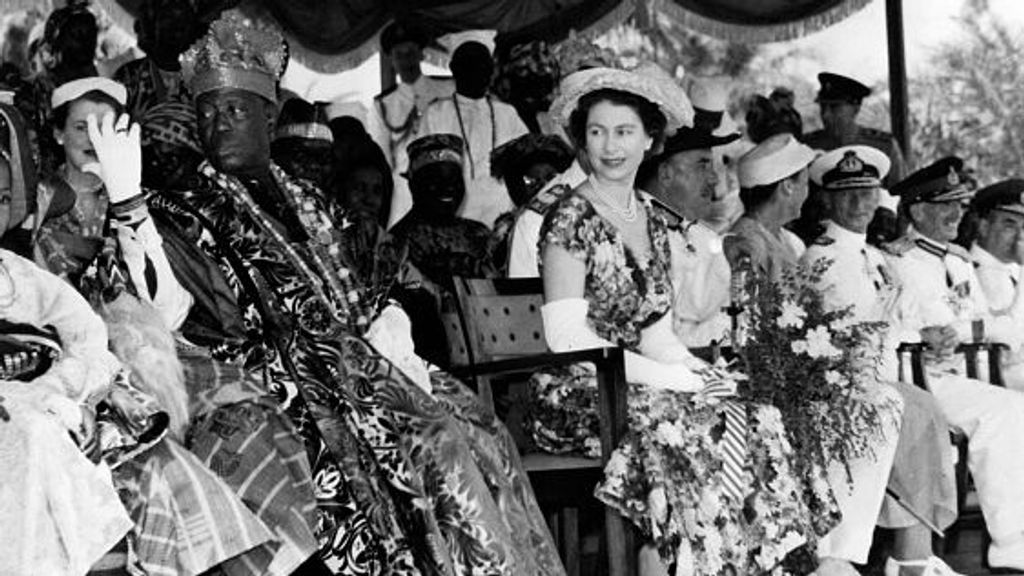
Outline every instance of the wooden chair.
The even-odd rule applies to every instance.
[[[956,450],[955,478],[957,490],[957,520],[946,532],[945,548],[947,552],[955,550],[958,546],[961,533],[964,529],[978,528],[982,530],[984,543],[983,550],[987,549],[989,537],[980,507],[975,499],[970,499],[973,488],[967,462],[968,456],[968,439],[962,432],[950,430],[951,442]],[[960,343],[955,352],[964,356],[967,377],[988,382],[993,385],[1004,386],[1001,364],[1002,353],[1009,348],[1003,343],[983,342]],[[924,361],[925,343],[903,343],[898,347],[899,361],[899,376],[902,382],[909,380],[915,385],[929,392],[928,379]],[[987,362],[982,362],[982,357],[987,357]]]
[[[637,568],[633,529],[617,511],[600,505],[593,495],[593,488],[602,477],[604,464],[626,432],[627,407],[623,352],[621,348],[601,348],[563,353],[552,353],[546,344],[540,310],[544,301],[541,279],[473,279],[455,278],[456,314],[444,314],[452,352],[454,374],[474,380],[481,400],[494,409],[494,387],[516,376],[523,382],[537,369],[589,362],[596,366],[602,456],[601,460],[525,452],[521,457],[542,508],[553,511],[547,515],[568,574],[574,576],[580,574],[579,509],[588,507],[603,511],[605,523],[601,541],[610,576],[634,576]]]

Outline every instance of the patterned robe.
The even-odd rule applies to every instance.
[[[199,263],[213,263],[209,273],[230,290],[243,321],[234,338],[209,347],[215,357],[258,373],[302,433],[312,467],[318,506],[317,530],[323,558],[336,574],[559,574],[563,572],[508,433],[462,384],[443,374],[433,374],[433,395],[422,391],[360,337],[370,312],[361,308],[361,293],[336,241],[337,235],[312,186],[292,179],[272,165],[273,176],[297,217],[288,228],[258,207],[243,184],[205,164],[200,169],[203,185],[199,190],[158,196],[150,204],[158,219],[175,224],[162,229],[164,236],[185,232],[186,242],[167,242],[176,275]],[[176,256],[175,245],[199,248],[189,259]]]

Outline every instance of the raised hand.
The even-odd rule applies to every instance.
[[[99,121],[94,114],[87,117],[87,129],[98,160],[83,167],[83,171],[95,174],[102,179],[112,203],[120,203],[141,193],[142,160],[140,138],[140,126],[136,123],[131,123],[128,114],[123,114],[115,121],[114,113],[108,113]]]

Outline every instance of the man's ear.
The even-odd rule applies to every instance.
[[[907,211],[912,223],[915,223],[921,220],[923,216],[922,212],[923,208],[923,204],[921,202],[910,205]]]
[[[674,175],[674,167],[670,166],[670,162],[666,160],[659,164],[656,175],[659,186],[663,189],[667,190],[668,186],[671,182]]]
[[[976,230],[974,236],[974,240],[980,240],[988,235],[989,231],[990,224],[989,219],[990,215],[983,217],[978,217],[976,220]]]

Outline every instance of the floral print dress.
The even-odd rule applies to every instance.
[[[629,394],[629,433],[605,466],[605,479],[597,488],[595,496],[633,521],[656,546],[667,564],[676,564],[679,573],[704,575],[782,573],[781,562],[788,553],[805,544],[811,545],[837,521],[835,502],[823,476],[803,481],[795,477],[789,461],[792,454],[778,410],[760,405],[741,405],[747,417],[741,484],[744,496],[738,500],[724,489],[725,456],[723,442],[726,403],[711,404],[690,394],[633,384]],[[637,352],[642,330],[670,312],[672,297],[667,223],[652,210],[648,198],[642,197],[648,213],[652,254],[649,262],[640,262],[625,244],[616,228],[596,212],[592,204],[576,192],[565,197],[547,215],[541,233],[540,246],[557,245],[586,263],[585,298],[589,301],[588,322],[599,336]],[[533,432],[540,445],[566,452],[597,445],[595,380],[577,374],[575,378],[535,377],[532,414],[539,419]]]

